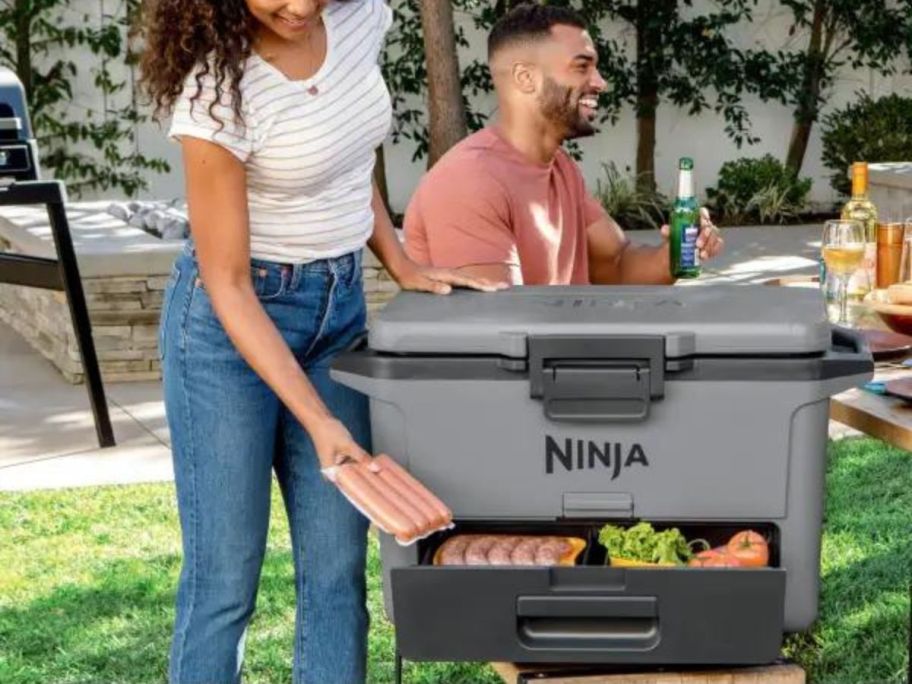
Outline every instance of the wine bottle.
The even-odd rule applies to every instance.
[[[849,279],[848,288],[848,295],[853,298],[859,299],[864,297],[875,285],[876,254],[877,250],[876,235],[878,216],[877,209],[868,197],[868,189],[869,171],[867,162],[855,162],[852,167],[852,192],[851,197],[842,208],[841,215],[842,220],[857,220],[864,226],[865,240],[865,255],[863,261]]]

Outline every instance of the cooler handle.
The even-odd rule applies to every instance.
[[[517,598],[518,636],[526,648],[551,650],[560,648],[644,651],[655,648],[660,640],[657,599],[653,597],[617,597],[595,596],[558,597],[554,596],[522,597]]]
[[[556,596],[519,596],[517,600],[517,615],[521,617],[582,618],[656,618],[658,614],[657,599],[653,597],[624,597],[590,596],[560,597]]]
[[[856,330],[834,325],[831,330],[833,346],[849,347],[854,354],[866,354],[870,352],[869,347],[865,338],[861,333]]]

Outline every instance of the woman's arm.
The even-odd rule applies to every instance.
[[[253,291],[250,273],[249,229],[246,193],[246,172],[242,163],[228,151],[218,145],[199,139],[184,137],[182,143],[186,177],[190,223],[203,282],[217,316],[238,351],[254,370],[274,391],[310,434],[323,467],[333,465],[346,456],[361,460],[369,457],[352,438],[346,428],[331,415]]]
[[[506,285],[489,279],[460,273],[453,270],[420,266],[409,259],[405,253],[397,237],[391,220],[375,182],[373,188],[372,206],[375,218],[373,235],[367,243],[396,282],[404,289],[430,292],[438,294],[448,294],[454,285],[485,291],[492,291],[501,289]]]

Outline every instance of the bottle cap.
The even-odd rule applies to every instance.
[[[679,170],[693,170],[694,165],[692,158],[686,157],[682,157],[679,161]]]

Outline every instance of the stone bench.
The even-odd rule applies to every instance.
[[[164,289],[174,261],[184,242],[161,240],[106,213],[109,202],[70,202],[67,212],[84,288],[102,375],[107,382],[157,380],[161,377],[157,348],[158,325]],[[83,371],[64,293],[0,283],[0,319],[10,325],[34,348],[52,363],[70,383],[83,382]],[[50,258],[56,257],[44,207],[5,207],[0,210],[0,250]],[[369,313],[379,310],[399,289],[368,249],[364,259],[364,281]]]

